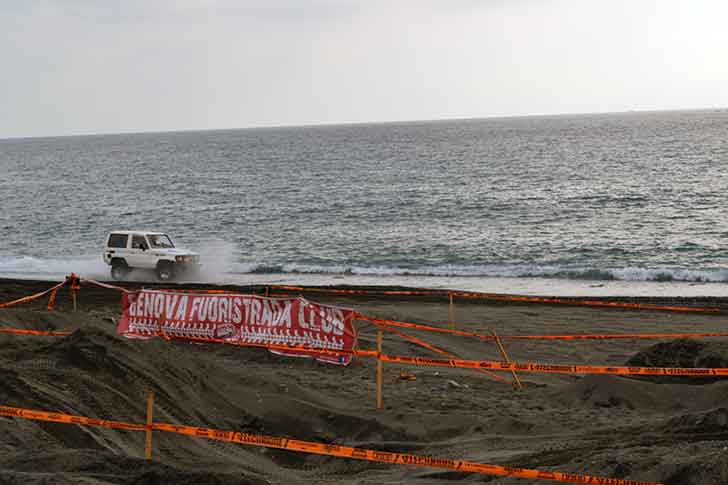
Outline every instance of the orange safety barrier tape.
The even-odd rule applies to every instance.
[[[117,286],[106,283],[104,283],[91,279],[83,278],[83,282],[92,284],[103,288],[116,290],[128,293],[131,291],[118,286]]]
[[[347,446],[306,441],[280,437],[219,430],[215,429],[155,423],[151,427],[157,430],[214,440],[307,453],[391,464],[396,464],[449,470],[490,475],[507,476],[563,482],[596,485],[662,485],[658,483],[558,472],[552,472],[479,463],[469,461],[440,458],[430,456],[381,451]]]
[[[96,426],[137,431],[142,431],[146,430],[146,426],[117,421],[97,419],[80,416],[66,414],[11,407],[0,405],[0,416],[4,416],[43,421],[71,424]]]
[[[573,365],[569,364],[551,364],[492,361],[463,360],[459,359],[435,359],[419,357],[380,354],[375,350],[356,350],[350,351],[342,350],[313,348],[305,346],[290,346],[284,345],[229,342],[219,339],[213,339],[194,337],[170,337],[165,334],[166,339],[210,343],[219,343],[243,347],[253,347],[280,350],[302,350],[307,352],[329,354],[338,354],[378,358],[384,361],[412,365],[477,369],[488,369],[496,371],[515,371],[539,373],[592,374],[633,375],[666,375],[699,377],[722,376],[728,376],[728,368],[669,368],[647,367],[603,366]]]
[[[459,330],[419,324],[381,319],[372,317],[358,313],[354,313],[354,319],[365,321],[378,325],[383,325],[395,327],[409,328],[419,330],[463,336],[470,337],[475,337],[482,340],[491,341],[496,339],[491,335],[487,335],[471,332]],[[503,339],[502,335],[500,338]]]
[[[331,294],[369,295],[373,296],[380,295],[400,296],[404,295],[415,296],[440,296],[445,297],[450,296],[462,298],[501,301],[559,304],[569,305],[592,306],[634,309],[658,310],[682,312],[713,313],[720,313],[721,309],[713,308],[677,306],[593,300],[585,300],[549,297],[542,297],[508,294],[499,294],[445,290],[394,290],[390,291],[384,290],[355,290],[328,288],[312,288],[284,285],[269,285],[270,288],[283,290]]]
[[[57,294],[60,288],[61,287],[57,288],[56,288],[51,291],[47,305],[47,311],[51,312],[54,310]]]
[[[0,309],[5,308],[16,305],[33,301],[40,298],[49,293],[56,291],[67,283],[64,281],[42,292],[31,295],[24,297],[8,302],[4,303],[0,303]]]
[[[284,285],[267,285],[266,288],[281,290],[328,294],[379,295],[402,296],[450,296],[462,298],[520,302],[542,303],[636,309],[704,313],[721,313],[721,308],[714,308],[664,305],[593,300],[584,300],[548,297],[540,297],[520,295],[483,293],[446,290],[356,290],[303,287]],[[89,279],[83,280],[97,286],[126,292],[130,292],[127,289]],[[173,289],[164,291],[214,293],[234,293],[227,290],[191,290]],[[81,281],[77,276],[76,281]]]
[[[554,335],[550,336],[546,335],[516,336],[500,336],[501,339],[520,340],[600,340],[623,339],[659,339],[684,338],[728,337],[728,333],[720,332],[707,332],[705,333],[654,333],[632,334],[613,334],[571,335]]]
[[[325,288],[306,287],[286,285],[267,285],[268,288],[292,291],[315,293],[334,294],[370,295],[374,296],[379,295],[387,295],[396,296],[400,295],[421,296],[448,296],[450,292],[442,290],[361,290],[347,289]]]
[[[45,336],[62,337],[70,335],[73,332],[63,331],[44,331],[24,329],[10,328],[0,328],[0,333],[17,334],[34,335]]]
[[[456,292],[452,292],[452,296],[457,296],[463,298],[470,298],[500,301],[527,302],[571,305],[604,307],[621,308],[643,310],[654,310],[684,312],[707,313],[720,313],[721,309],[715,308],[662,305],[642,303],[631,303],[610,301],[592,300],[584,300],[550,297],[539,297],[518,295]]]
[[[622,334],[601,334],[567,335],[499,335],[500,340],[593,340],[628,339],[653,339],[686,338],[723,337],[728,337],[728,332],[704,332],[700,333],[644,333]],[[495,341],[495,336],[427,325],[373,318],[362,314],[357,313],[353,316],[358,320],[367,321],[379,326],[386,326],[408,328],[425,331],[477,338],[486,341]]]
[[[11,407],[0,405],[0,415],[24,419],[142,431],[149,429],[207,439],[314,454],[384,463],[443,469],[482,474],[547,480],[592,485],[662,485],[658,483],[558,472],[553,472],[503,466],[409,454],[388,452],[292,439],[288,438],[188,426],[159,423],[145,425],[106,420],[102,420],[72,415]]]
[[[377,350],[357,350],[331,349],[316,348],[303,345],[298,346],[258,343],[233,342],[221,339],[194,337],[171,336],[164,332],[163,328],[158,325],[157,336],[166,340],[174,340],[198,343],[210,343],[231,345],[241,347],[247,347],[286,351],[301,351],[331,355],[348,355],[364,357],[376,357]],[[22,329],[6,328],[0,328],[0,333],[55,336],[60,337],[64,337],[69,335],[73,332],[59,331],[42,331]]]
[[[441,349],[422,340],[415,337],[394,329],[382,324],[381,327],[407,340],[434,352],[449,358],[457,358],[457,356]],[[485,369],[477,369],[478,371],[487,375],[494,379],[512,386],[514,383],[496,374]]]
[[[489,361],[459,360],[453,359],[447,360],[405,356],[394,356],[382,354],[378,357],[383,361],[414,365],[465,368],[478,368],[502,371],[511,371],[541,373],[584,374],[640,375],[657,375],[703,377],[718,376],[728,376],[728,368],[671,368],[649,367],[601,366],[562,364],[521,363],[517,362]]]
[[[154,288],[154,291],[164,292],[185,293],[190,293],[213,294],[223,294],[227,295],[232,294],[244,294],[242,293],[238,293],[234,291],[217,289],[189,289],[167,288]]]
[[[648,367],[594,366],[563,364],[550,364],[489,361],[462,360],[458,359],[433,359],[421,357],[399,356],[380,354],[375,350],[348,350],[314,348],[306,346],[291,346],[285,345],[230,342],[220,339],[169,336],[160,332],[159,336],[168,340],[175,340],[205,343],[213,343],[287,351],[305,351],[311,353],[348,355],[377,358],[383,361],[412,365],[477,369],[488,369],[496,371],[514,371],[540,373],[591,374],[634,375],[663,375],[700,377],[721,376],[728,376],[728,368],[668,368]]]

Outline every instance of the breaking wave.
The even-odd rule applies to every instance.
[[[216,274],[330,274],[393,277],[406,276],[512,278],[541,278],[577,280],[656,282],[728,282],[728,268],[703,268],[699,269],[626,267],[620,268],[599,268],[528,264],[494,265],[385,266],[335,265],[323,265],[299,263],[249,263],[216,261],[213,265]],[[27,256],[13,257],[0,257],[0,276],[23,278],[64,275],[74,272],[82,276],[94,278],[108,278],[109,269],[98,257],[55,258],[47,259]]]
[[[27,278],[38,277],[47,275],[51,276],[56,275],[66,275],[73,272],[82,276],[95,278],[98,277],[104,278],[108,276],[109,272],[108,266],[99,258],[90,257],[86,258],[54,258],[48,259],[29,256],[21,256],[17,257],[12,257],[0,258],[0,274],[13,277],[22,278]]]
[[[384,266],[370,267],[351,265],[312,265],[291,263],[293,264],[237,264],[230,270],[235,273],[274,274],[286,274],[290,273],[307,274],[343,274],[373,276],[416,276],[461,277],[526,278],[551,278],[558,279],[620,281],[658,281],[709,282],[728,282],[728,269],[718,268],[709,268],[696,270],[677,268],[645,268],[633,267],[604,269],[590,268],[579,268],[541,265],[492,265],[470,266],[451,265],[412,267],[388,267]]]

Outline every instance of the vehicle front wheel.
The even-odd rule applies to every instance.
[[[111,267],[111,276],[113,280],[118,281],[122,280],[125,278],[129,271],[127,264],[123,261],[113,261]]]
[[[159,280],[164,281],[168,281],[174,278],[174,267],[172,263],[164,262],[160,262],[157,267],[157,276]]]

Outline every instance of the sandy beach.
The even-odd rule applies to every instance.
[[[384,365],[384,409],[376,409],[376,360],[357,358],[347,368],[273,355],[264,350],[169,341],[124,339],[114,331],[121,312],[119,292],[83,285],[78,311],[73,312],[66,288],[59,293],[55,312],[45,310],[46,299],[0,311],[0,327],[73,331],[63,338],[0,334],[0,405],[144,423],[147,390],[155,391],[157,421],[198,426],[485,463],[681,485],[728,484],[728,381],[678,378],[672,381],[600,376],[520,373],[525,388],[518,391],[481,373],[461,369]],[[0,483],[341,483],[350,484],[555,483],[354,461],[211,441],[155,432],[153,461],[143,460],[144,433],[55,424],[0,417]],[[726,332],[726,315],[456,300],[453,317],[457,329],[507,335],[699,332]],[[624,365],[637,356],[647,365],[728,367],[728,338],[716,338],[685,342],[636,340],[543,342],[505,341],[506,349],[514,361],[569,364]],[[440,326],[449,326],[448,301],[434,298],[305,295],[314,301],[348,307],[375,317]],[[423,332],[409,332],[464,359],[502,360],[494,343]],[[0,303],[48,288],[49,282],[0,280]],[[395,335],[385,333],[384,352],[399,355],[438,356]],[[357,322],[360,349],[376,347],[376,328],[365,322]],[[250,292],[252,287],[229,287],[233,291]],[[711,304],[726,305],[722,299],[711,299]],[[402,371],[417,379],[401,379]]]

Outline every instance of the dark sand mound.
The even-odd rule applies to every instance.
[[[700,447],[691,444],[685,445],[678,445],[667,451],[668,456],[672,457],[671,461],[666,460],[658,469],[658,473],[662,477],[661,481],[667,485],[723,485],[728,484],[728,451],[724,443],[717,442],[705,447]]]
[[[268,484],[268,480],[242,476],[238,473],[229,472],[199,471],[191,467],[187,470],[173,467],[157,462],[117,455],[103,451],[63,449],[53,452],[42,451],[32,455],[25,453],[8,453],[3,459],[3,467],[0,471],[0,482],[4,484],[14,484],[21,485],[29,483],[52,484],[84,484],[95,485],[135,483],[140,484],[174,484],[185,485],[208,484],[215,485],[232,484],[249,485]]]
[[[702,341],[687,339],[678,339],[671,341],[657,344],[637,353],[625,363],[629,366],[658,367],[709,368],[728,368],[728,342]],[[642,378],[655,382],[676,382],[696,384],[705,384],[728,378],[723,377],[706,377],[702,378],[684,377],[677,377],[647,376]]]
[[[57,411],[80,415],[140,423],[144,421],[147,389],[155,390],[157,421],[204,426],[330,443],[334,442],[403,450],[417,450],[421,441],[427,442],[428,431],[414,433],[408,430],[407,419],[354,413],[340,396],[327,396],[311,391],[296,376],[317,371],[331,380],[345,370],[302,359],[282,359],[260,349],[246,349],[160,340],[128,340],[111,333],[113,329],[95,321],[93,326],[74,331],[69,337],[45,340],[26,338],[20,346],[5,346],[0,351],[0,401],[5,405]],[[309,470],[314,462],[318,468],[330,463],[336,468],[340,467],[340,460],[277,450],[264,450],[160,434],[157,440],[167,462],[180,468],[178,475],[163,469],[147,471],[180,483],[202,483],[226,480],[226,473],[219,474],[216,466],[208,465],[211,475],[200,474],[201,480],[185,471],[186,463],[196,455],[207,455],[212,448],[217,459],[257,463],[244,478],[242,484],[258,475],[275,475],[279,467]],[[32,429],[36,439],[52,445],[54,454],[64,450],[93,451],[121,456],[139,455],[141,445],[130,448],[129,440],[142,443],[143,435],[139,433],[45,423],[10,422],[1,427],[7,442],[20,446],[27,438],[27,429]],[[3,465],[9,471],[24,472],[20,464],[36,462],[29,449]],[[140,472],[131,479],[144,483],[147,476]],[[108,473],[114,475],[114,464],[110,463]],[[341,390],[332,380],[332,391]],[[283,483],[294,479],[285,474]],[[352,387],[360,377],[353,382],[343,382]],[[65,467],[70,474],[74,467]],[[440,428],[432,426],[433,434]]]
[[[668,420],[663,427],[664,433],[691,434],[701,434],[720,437],[724,439],[728,439],[728,407],[719,407],[707,411],[685,414],[674,417]]]
[[[292,367],[287,360],[272,356],[264,350],[193,344],[155,339],[144,341],[123,339],[102,329],[90,328],[73,332],[70,336],[38,345],[32,352],[7,350],[3,356],[13,359],[20,371],[9,370],[0,393],[0,398],[7,402],[19,397],[47,405],[55,404],[48,389],[29,387],[21,377],[22,371],[37,369],[74,378],[88,386],[87,392],[75,388],[75,394],[83,393],[83,399],[75,401],[94,409],[108,405],[115,407],[139,407],[147,389],[154,389],[159,403],[165,406],[165,411],[182,421],[193,422],[204,416],[194,409],[207,401],[215,401],[218,408],[226,405],[234,408],[239,419],[230,426],[246,431],[310,439],[332,440],[324,430],[332,425],[336,431],[335,436],[358,440],[390,440],[410,437],[401,425],[385,424],[382,420],[363,418],[324,408],[325,400],[293,382],[287,382],[283,372],[278,373],[276,379],[256,372],[241,375],[237,370],[260,364],[277,366],[280,371]],[[118,390],[115,402],[99,401],[101,393],[90,392],[92,387]],[[336,371],[313,361],[295,359],[296,367]],[[223,391],[235,383],[235,396],[228,395]],[[275,399],[265,400],[264,395],[276,395]]]
[[[683,386],[675,385],[660,385],[612,375],[588,375],[571,384],[565,385],[556,390],[551,390],[546,393],[551,401],[572,407],[601,408],[624,408],[634,410],[667,410],[679,408],[684,405],[684,397],[690,391]]]

